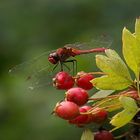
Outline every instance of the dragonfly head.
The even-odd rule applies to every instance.
[[[59,57],[57,53],[55,52],[52,53],[51,52],[48,58],[49,62],[53,64],[57,64],[59,60]]]

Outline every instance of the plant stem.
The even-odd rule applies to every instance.
[[[99,75],[106,75],[106,73],[102,72],[88,72],[88,74]],[[81,77],[85,75],[86,74],[82,74],[79,76],[75,76],[72,78],[77,79],[79,77]]]

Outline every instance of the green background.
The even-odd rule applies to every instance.
[[[80,139],[81,133],[83,129],[77,128],[54,116],[51,113],[55,104],[64,97],[64,91],[59,91],[49,86],[41,88],[37,90],[31,91],[26,90],[26,81],[23,80],[22,69],[24,66],[20,69],[21,75],[14,76],[9,75],[8,70],[15,65],[39,55],[45,51],[58,48],[68,43],[82,42],[90,40],[104,34],[108,34],[113,42],[111,48],[113,48],[121,54],[121,34],[124,26],[128,27],[133,33],[135,20],[140,14],[140,0],[110,0],[106,1],[100,0],[37,0],[1,0],[0,3],[0,140],[69,140],[71,139],[76,140]],[[94,68],[92,70],[96,69],[94,59],[90,66]],[[81,63],[85,66],[86,62],[84,60],[80,59]],[[28,65],[24,67],[28,69]]]

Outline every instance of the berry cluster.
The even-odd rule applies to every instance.
[[[67,90],[73,87],[75,83],[78,87],[84,88],[82,89],[89,90],[93,88],[92,82],[91,84],[90,81],[91,80],[95,77],[92,74],[86,73],[82,71],[83,72],[78,72],[76,76],[74,77],[73,77],[66,72],[62,71],[58,73],[57,73],[55,77],[53,78],[53,82],[54,86],[58,89],[65,90]]]
[[[66,90],[65,95],[65,99],[62,101],[56,104],[54,111],[55,114],[61,118],[68,121],[71,124],[81,127],[85,125],[93,122],[96,123],[101,123],[105,121],[107,117],[107,111],[101,108],[97,107],[93,107],[87,104],[89,97],[88,91],[86,90],[89,90],[93,88],[93,86],[90,82],[90,80],[92,80],[94,78],[92,74],[87,73],[83,72],[79,72],[75,77],[73,77],[67,73],[63,71],[58,73],[57,73],[54,79],[53,78],[54,84],[54,86],[58,89],[62,89]],[[74,85],[75,84],[78,86],[73,87]]]

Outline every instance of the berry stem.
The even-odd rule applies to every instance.
[[[99,106],[94,106],[94,107],[89,110],[90,111],[84,112],[79,113],[82,115],[91,114],[95,114],[99,112],[99,109],[98,111],[94,111],[94,109],[95,109]],[[115,107],[119,107],[120,109],[121,105],[119,102],[118,104],[106,106],[101,108],[107,111],[111,108]]]
[[[99,75],[106,75],[106,73],[102,72],[88,72],[90,73],[86,73],[86,74]],[[79,77],[81,77],[85,75],[85,74],[83,74],[79,76],[75,76],[72,78],[77,79]]]
[[[115,105],[112,105],[108,106],[102,108],[106,110],[107,110],[114,107],[119,107],[123,106],[119,103]]]
[[[102,72],[90,72],[87,74],[99,75],[106,75],[106,73]]]

